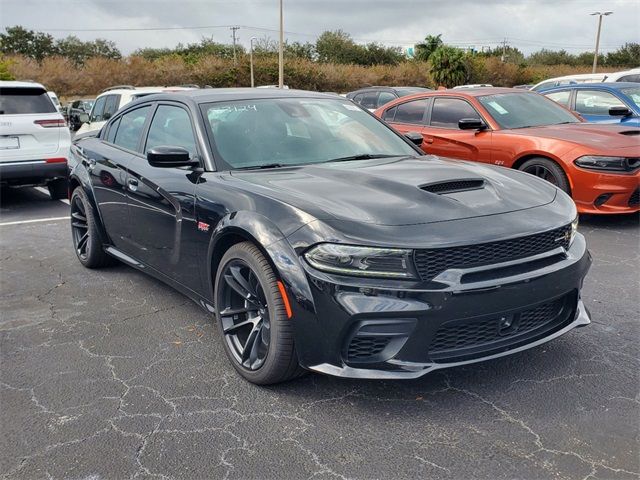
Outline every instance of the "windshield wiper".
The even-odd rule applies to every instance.
[[[388,158],[402,156],[402,155],[375,154],[374,154],[360,154],[356,155],[348,156],[329,160],[326,162],[339,162],[344,161],[365,160],[369,159]]]
[[[286,166],[292,166],[279,163],[272,163],[270,164],[257,165],[242,167],[237,168],[234,170],[254,170],[263,169],[278,168]]]

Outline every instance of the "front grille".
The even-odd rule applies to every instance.
[[[423,186],[420,189],[433,193],[440,194],[444,194],[457,192],[471,190],[479,189],[483,187],[485,181],[481,180],[461,180],[437,183]]]
[[[468,268],[499,263],[528,257],[546,252],[561,246],[568,250],[571,230],[571,224],[546,232],[514,239],[481,244],[446,248],[424,249],[415,250],[414,255],[415,266],[422,280],[429,281],[447,269],[456,268]]]
[[[368,358],[378,354],[383,351],[390,341],[392,337],[384,336],[378,336],[364,337],[354,336],[349,345],[347,354],[348,360],[360,360]]]
[[[640,189],[636,189],[630,197],[628,203],[629,206],[636,206],[640,205]]]
[[[438,361],[450,361],[478,357],[486,354],[498,345],[512,347],[513,342],[521,341],[535,335],[537,331],[546,331],[555,326],[559,326],[567,319],[567,315],[561,315],[564,306],[567,301],[565,297],[513,314],[481,320],[453,321],[442,324],[438,329],[429,347],[429,354],[432,359]]]

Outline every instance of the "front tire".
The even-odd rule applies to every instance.
[[[101,236],[98,229],[92,207],[84,191],[81,187],[77,187],[72,194],[70,202],[71,214],[71,225],[72,239],[75,252],[78,259],[83,266],[87,268],[99,268],[113,264],[116,261],[104,251]]]
[[[551,183],[565,192],[570,195],[570,186],[567,178],[562,168],[555,161],[542,157],[535,157],[523,163],[519,168],[519,170],[532,174]]]
[[[215,279],[215,295],[216,317],[225,350],[234,368],[249,382],[264,385],[286,381],[298,376],[303,372],[298,363],[294,343],[292,322],[288,317],[280,291],[277,278],[268,261],[257,247],[251,242],[242,242],[231,247],[224,255],[220,262]]]

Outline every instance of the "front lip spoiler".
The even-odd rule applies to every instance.
[[[455,367],[499,358],[526,350],[541,345],[566,333],[574,328],[589,325],[591,321],[590,315],[582,300],[579,299],[575,318],[572,323],[560,330],[548,336],[531,343],[507,351],[470,360],[448,363],[416,363],[390,360],[387,364],[397,366],[400,370],[393,371],[355,368],[345,365],[341,367],[326,363],[306,367],[312,371],[345,378],[370,379],[378,380],[391,379],[411,379],[418,378],[431,372],[442,369]]]

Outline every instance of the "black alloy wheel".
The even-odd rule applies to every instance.
[[[263,365],[269,351],[270,337],[270,315],[264,291],[256,274],[243,260],[235,259],[225,265],[222,275],[223,284],[220,293],[219,313],[225,340],[236,361],[249,370],[257,370]]]
[[[76,255],[82,265],[88,268],[98,268],[114,264],[116,260],[104,251],[102,237],[99,233],[92,207],[84,191],[81,187],[77,187],[73,192],[70,201],[71,225],[72,241]]]
[[[562,168],[555,161],[542,157],[535,157],[525,162],[520,166],[520,170],[538,177],[545,180],[569,194],[570,194],[570,188],[568,180]]]
[[[305,372],[299,365],[294,343],[293,324],[287,299],[283,296],[284,286],[278,279],[271,265],[257,246],[249,241],[232,245],[225,253],[219,263],[215,278],[215,301],[217,325],[222,337],[224,349],[237,372],[250,382],[263,385],[283,382],[299,376]]]

